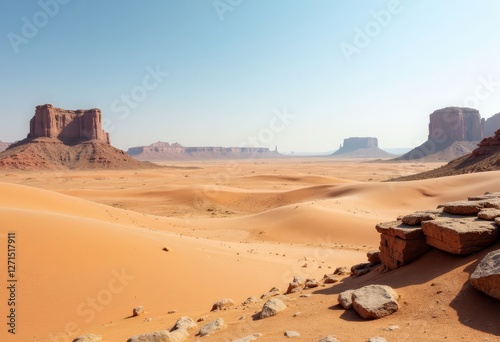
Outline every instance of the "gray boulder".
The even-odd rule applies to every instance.
[[[364,319],[376,319],[384,317],[396,312],[399,308],[398,300],[400,296],[391,287],[384,285],[369,285],[356,290],[352,294],[352,306],[357,313]]]
[[[499,250],[493,251],[487,254],[478,265],[470,277],[470,283],[478,290],[492,297],[500,300],[500,248]]]

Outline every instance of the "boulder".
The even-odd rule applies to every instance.
[[[448,202],[443,205],[443,211],[447,213],[461,215],[475,215],[485,206],[479,201],[456,201],[454,202]]]
[[[331,335],[327,336],[319,340],[318,342],[341,342],[334,336]]]
[[[281,299],[275,298],[271,298],[264,304],[262,310],[260,314],[260,319],[269,317],[274,316],[278,313],[286,309],[286,305],[285,304]]]
[[[406,215],[402,217],[402,222],[407,225],[412,226],[417,226],[421,224],[421,222],[426,221],[433,220],[437,218],[437,212],[433,211],[419,211],[412,214]]]
[[[232,299],[228,298],[223,298],[225,299],[222,299],[213,304],[211,311],[224,310],[226,310],[231,307],[235,305],[234,301]]]
[[[488,208],[483,208],[477,215],[478,217],[485,220],[493,221],[496,219],[494,218],[500,217],[500,209]]]
[[[222,329],[225,325],[224,324],[224,320],[221,318],[216,319],[216,320],[209,322],[202,326],[197,335],[200,336],[206,336],[211,334],[218,330]]]
[[[400,296],[391,287],[383,285],[368,285],[352,292],[352,307],[363,319],[376,319],[384,317],[396,312],[399,308],[398,300]]]
[[[332,275],[327,275],[325,274],[322,280],[324,284],[331,284],[339,282],[339,280]]]
[[[75,338],[72,342],[100,342],[102,341],[102,337],[98,335],[92,334],[87,334]]]
[[[284,334],[284,336],[289,337],[287,338],[300,337],[300,334],[298,332],[294,331],[285,331]]]
[[[473,253],[481,250],[493,243],[497,239],[500,234],[499,229],[493,222],[485,221],[475,218],[463,218],[459,219],[442,219],[431,221],[422,222],[422,228],[426,236],[426,243],[434,247],[453,254],[464,255]]]
[[[261,333],[254,333],[254,334],[237,339],[232,341],[233,342],[248,342],[256,340],[260,337],[263,336]]]
[[[470,282],[475,288],[484,293],[492,297],[500,300],[500,248],[499,250],[493,251],[487,254],[478,265],[470,277]]]
[[[144,309],[143,306],[138,306],[133,309],[133,317],[139,316],[140,315],[144,313]]]
[[[167,330],[162,330],[160,331],[152,332],[134,336],[128,339],[127,342],[181,342],[185,340],[188,336],[187,330],[177,330],[171,333]]]
[[[360,276],[368,273],[375,268],[379,266],[379,263],[361,263],[359,264],[353,265],[351,268],[351,276]]]
[[[352,293],[355,291],[351,289],[352,290],[347,290],[343,292],[341,292],[338,296],[338,302],[344,309],[349,310],[347,309],[352,309]]]
[[[370,263],[381,263],[380,255],[380,251],[378,250],[373,250],[375,251],[371,251],[367,252],[367,256],[369,264]]]
[[[320,285],[319,282],[314,279],[307,279],[304,285],[304,289],[316,288],[317,287]]]
[[[350,269],[348,267],[342,266],[343,267],[338,267],[334,270],[333,274],[336,275],[349,275],[350,273]]]
[[[170,331],[172,332],[176,330],[187,330],[191,328],[197,327],[197,325],[194,321],[194,320],[189,317],[185,316],[183,316],[178,319],[175,324]]]
[[[381,337],[372,337],[368,339],[367,342],[387,342],[387,340],[385,338]]]
[[[269,298],[272,297],[279,295],[280,295],[281,291],[279,288],[273,287],[266,293],[262,294],[260,298],[263,299]]]
[[[293,280],[289,284],[286,294],[290,294],[301,290],[305,284],[306,280],[299,276],[294,276]]]
[[[248,305],[253,303],[257,303],[259,300],[256,298],[252,296],[248,297],[242,304],[243,305]]]

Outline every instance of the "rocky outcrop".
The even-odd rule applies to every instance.
[[[332,154],[333,157],[352,158],[389,158],[395,156],[385,151],[384,151],[378,147],[378,139],[371,137],[353,137],[345,139],[344,138],[344,142],[336,152]]]
[[[500,129],[500,113],[498,113],[489,118],[484,121],[484,137],[489,137],[494,135],[496,131]]]
[[[109,134],[102,129],[102,118],[101,111],[97,108],[86,110],[68,110],[55,107],[49,104],[36,106],[35,116],[30,120],[30,132],[27,138],[37,138],[41,137],[56,138],[64,141],[83,140],[99,140],[110,144]]]
[[[477,252],[494,243],[500,234],[498,226],[492,222],[480,220],[476,218],[465,218],[457,219],[449,218],[423,222],[422,228],[426,237],[427,244],[434,247],[453,254],[465,255]]]
[[[225,298],[223,299],[222,299],[213,304],[211,311],[223,310],[227,310],[229,308],[234,306],[235,304],[233,300],[229,298]]]
[[[145,161],[183,160],[199,160],[222,159],[253,159],[276,158],[280,158],[285,157],[279,153],[276,148],[273,152],[269,148],[259,147],[185,147],[177,143],[171,144],[167,142],[157,142],[147,146],[141,146],[129,148],[127,152],[129,155],[138,160]]]
[[[496,250],[491,252],[486,255],[478,265],[475,270],[472,274],[470,278],[470,282],[475,288],[484,293],[490,296],[500,300],[500,250]]]
[[[480,114],[476,109],[453,107],[448,107],[443,109],[437,110],[430,115],[428,140],[404,155],[395,159],[399,161],[410,160],[443,161],[449,161],[463,156],[472,152],[476,145],[483,137],[483,122]]]
[[[408,264],[427,252],[430,248],[427,244],[421,227],[407,225],[399,221],[376,224],[376,229],[381,235],[380,250],[379,257],[383,265],[389,269],[396,269],[403,265]]]
[[[496,242],[500,235],[500,192],[495,193],[489,193],[479,196],[472,196],[464,201],[449,202],[439,206],[438,210],[421,211],[401,217],[398,221],[383,223],[376,225],[376,230],[381,234],[380,251],[379,255],[383,265],[389,269],[396,269],[416,259],[432,247],[457,255],[466,255],[480,251]]]

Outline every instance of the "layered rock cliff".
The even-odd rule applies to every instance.
[[[430,115],[429,120],[429,132],[427,141],[402,156],[395,159],[399,161],[410,160],[441,161],[449,161],[470,153],[476,148],[476,144],[483,138],[483,127],[484,123],[479,112],[475,109],[454,107],[448,107],[443,109],[437,110]]]
[[[78,140],[99,140],[110,144],[109,134],[102,129],[102,118],[101,111],[96,108],[88,110],[68,110],[55,107],[49,104],[36,106],[35,116],[30,120],[30,132],[27,138],[37,138],[41,137],[56,138],[63,141]]]
[[[158,142],[147,146],[143,146],[133,147],[128,150],[128,154],[138,160],[149,161],[175,160],[194,159],[202,160],[215,159],[255,159],[284,157],[276,151],[272,151],[268,148],[240,147],[185,147],[177,143],[173,144],[166,142]]]

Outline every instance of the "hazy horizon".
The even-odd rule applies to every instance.
[[[377,137],[382,149],[415,147],[427,139],[428,115],[437,109],[452,106],[477,108],[485,119],[500,112],[500,46],[495,39],[500,30],[496,14],[500,12],[500,2],[494,0],[464,1],[421,1],[399,0],[360,2],[344,1],[253,0],[165,1],[112,1],[41,0],[4,2],[0,13],[2,78],[0,96],[4,103],[0,141],[14,141],[25,137],[36,106],[47,103],[66,109],[100,108],[113,145],[122,149],[161,141],[191,146],[263,146],[289,153],[334,151],[348,137]]]

